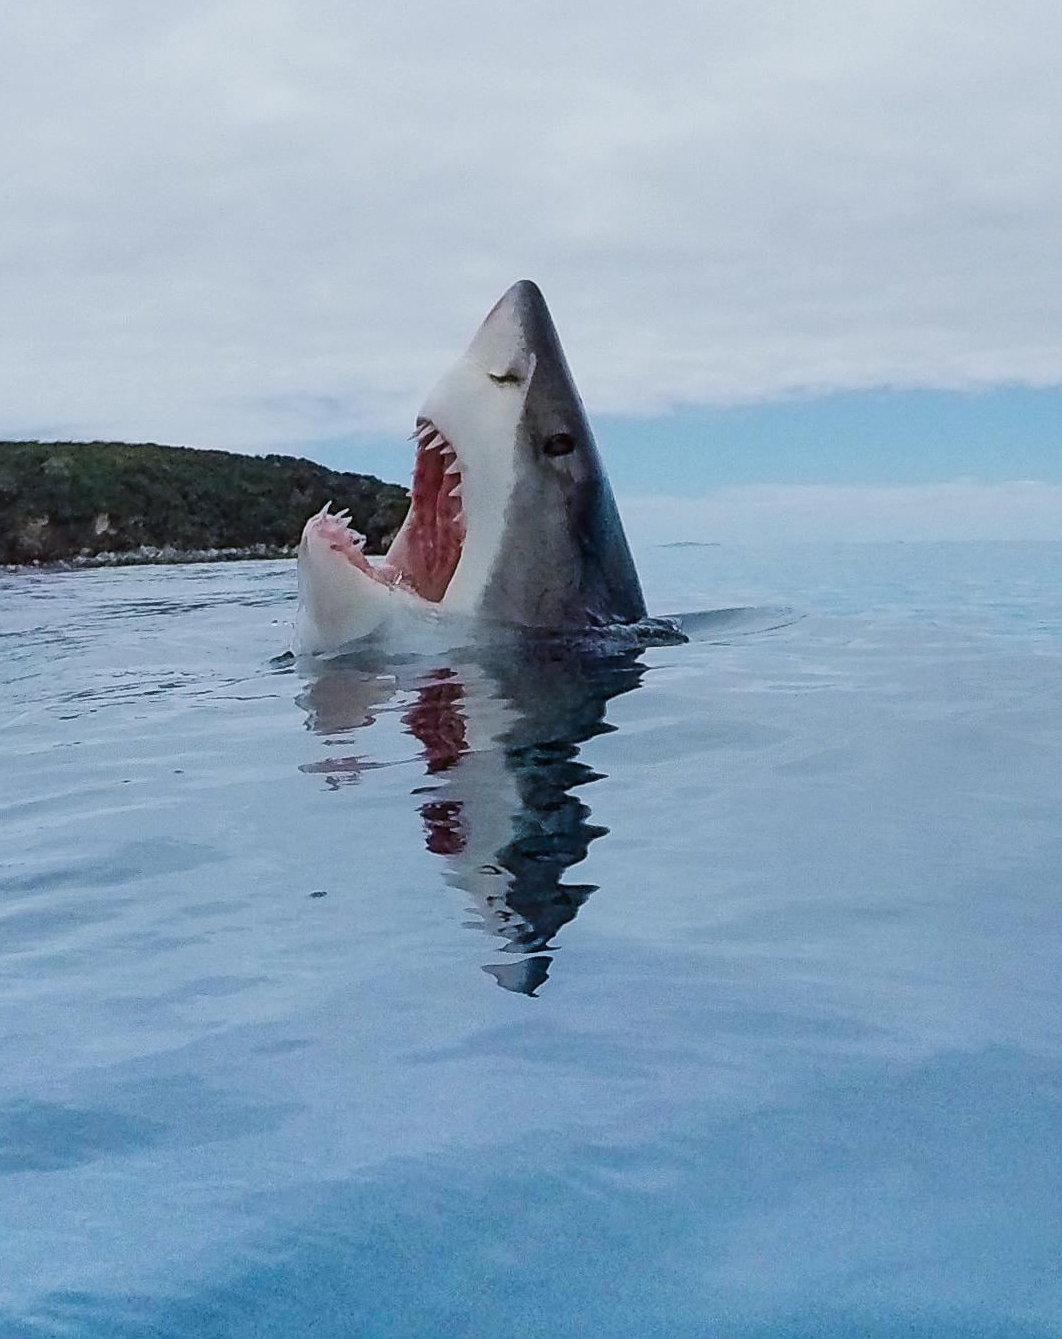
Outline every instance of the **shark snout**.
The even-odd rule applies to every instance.
[[[465,357],[486,371],[496,385],[527,383],[539,360],[558,356],[560,350],[559,340],[541,290],[532,280],[520,280],[507,290],[486,316],[469,347]]]
[[[530,322],[544,314],[548,317],[549,313],[543,296],[537,284],[533,280],[523,279],[517,281],[500,297],[486,317],[485,323],[497,317],[498,321],[507,321],[517,326]]]

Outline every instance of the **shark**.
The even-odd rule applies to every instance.
[[[299,601],[292,649],[297,653],[330,653],[367,640],[385,641],[404,623],[432,624],[446,616],[464,626],[483,625],[561,634],[637,625],[647,617],[645,599],[608,477],[546,301],[536,283],[523,279],[510,287],[487,314],[467,349],[431,390],[417,415],[410,509],[382,562],[370,562],[347,511],[333,512],[330,504],[306,522],[298,552]]]

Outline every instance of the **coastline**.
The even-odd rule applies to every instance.
[[[307,519],[329,503],[346,507],[370,554],[383,553],[406,516],[409,490],[362,473],[334,470],[305,459],[274,454],[258,457],[211,449],[167,446],[155,443],[1,441],[0,446],[0,567],[9,572],[28,569],[73,570],[99,567],[293,558]]]
[[[179,549],[168,545],[160,547],[144,545],[136,549],[118,552],[113,551],[79,554],[70,558],[50,560],[36,559],[21,563],[8,563],[0,565],[0,570],[6,573],[16,573],[24,571],[70,571],[103,568],[204,563],[217,563],[254,560],[294,560],[297,556],[297,546],[275,546],[257,544],[243,547],[198,549]]]

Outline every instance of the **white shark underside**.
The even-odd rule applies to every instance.
[[[411,507],[382,564],[369,564],[346,517],[323,511],[307,521],[299,548],[299,601],[294,646],[296,652],[327,652],[367,638],[385,639],[399,624],[447,615],[524,628],[564,632],[636,623],[647,615],[642,591],[607,477],[545,301],[535,283],[523,280],[509,289],[488,315],[464,355],[433,389],[417,418]]]

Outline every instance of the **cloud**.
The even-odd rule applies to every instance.
[[[1033,481],[995,483],[961,480],[936,484],[905,486],[765,485],[723,488],[701,497],[631,496],[619,499],[631,540],[638,543],[733,541],[752,544],[798,541],[1057,540],[1062,534],[1062,486]]]
[[[371,6],[328,0],[215,0],[162,7],[131,0],[44,0],[6,8],[0,24],[3,179],[0,428],[254,446],[404,425],[430,382],[462,346],[497,293],[522,274],[544,284],[592,410],[619,413],[878,385],[958,387],[1062,380],[1062,160],[1056,151],[1062,99],[1054,55],[1062,39],[1062,9],[1046,0],[1001,7],[936,0],[733,4],[712,0],[665,0],[653,5],[417,1]]]

